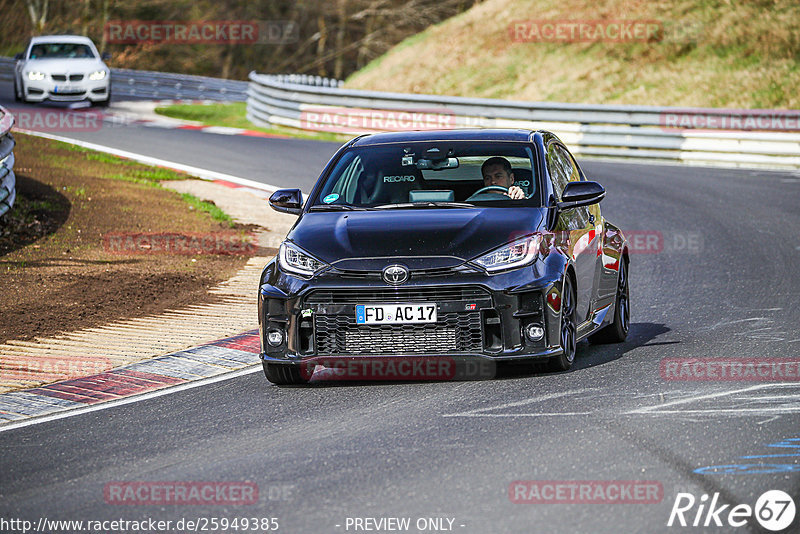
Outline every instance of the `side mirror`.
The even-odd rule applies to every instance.
[[[24,55],[23,53],[17,53],[16,55],[15,53],[14,59],[18,61],[23,59]]]
[[[562,194],[561,201],[556,204],[559,211],[595,204],[601,201],[605,195],[605,190],[599,183],[592,181],[575,181],[567,184]]]
[[[107,61],[111,59],[111,54],[108,52],[104,52],[101,54],[101,58],[103,61]]]
[[[272,208],[279,212],[299,215],[302,211],[302,192],[298,189],[282,189],[274,192],[269,199],[269,203]]]

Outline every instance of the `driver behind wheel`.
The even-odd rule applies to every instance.
[[[502,193],[514,200],[526,198],[523,190],[519,187],[513,185],[514,181],[514,176],[510,162],[506,158],[496,156],[488,159],[482,164],[481,170],[485,187],[494,186],[499,186],[507,189],[507,192]]]

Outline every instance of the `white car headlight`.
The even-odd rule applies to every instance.
[[[289,272],[303,275],[304,276],[312,276],[327,265],[292,244],[284,241],[280,246],[278,257],[279,263],[282,269]]]
[[[35,71],[28,71],[27,74],[28,79],[32,81],[40,81],[45,79],[45,74],[41,72]]]
[[[473,261],[487,270],[487,271],[492,272],[515,268],[530,264],[537,258],[542,239],[542,234],[535,234],[535,235],[511,242],[477,258]]]
[[[97,81],[102,80],[106,77],[107,72],[103,70],[99,70],[89,74],[89,80],[93,81]]]

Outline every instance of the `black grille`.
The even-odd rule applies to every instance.
[[[80,89],[74,89],[76,90],[66,91],[62,90],[57,92],[51,92],[50,94],[56,97],[61,96],[68,96],[81,95],[85,93],[85,91]]]
[[[368,354],[424,354],[470,352],[480,352],[483,347],[480,312],[466,313],[447,313],[439,315],[437,323],[394,325],[356,325],[353,317],[342,315],[315,315],[315,333],[317,353],[321,355]]]
[[[84,76],[83,74],[73,74],[69,75],[69,80],[72,81],[79,81],[83,80]]]
[[[57,81],[66,81],[67,78],[66,75],[59,75],[53,74],[52,76],[51,74],[52,80]]]
[[[346,290],[315,290],[308,295],[304,301],[308,304],[360,304],[370,302],[405,302],[419,300],[440,302],[445,301],[472,301],[482,298],[487,298],[488,294],[480,288],[458,287],[427,288],[406,287],[402,288],[385,288]]]

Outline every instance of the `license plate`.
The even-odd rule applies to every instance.
[[[395,304],[356,305],[356,324],[397,324],[420,323],[432,323],[437,321],[437,308],[436,304],[430,303],[399,303]]]

